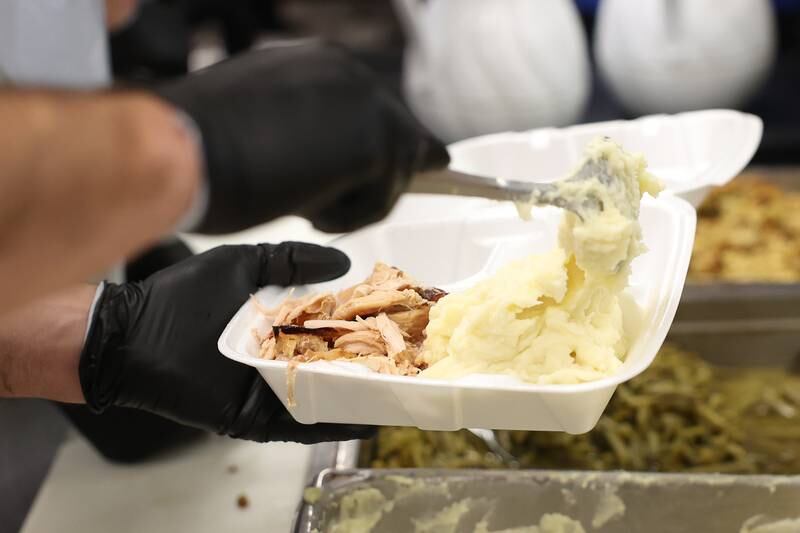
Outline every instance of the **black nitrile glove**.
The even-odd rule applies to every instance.
[[[262,286],[314,283],[337,278],[348,271],[349,259],[337,250],[304,243],[284,243],[279,245],[225,246],[188,259],[154,274],[142,282],[106,286],[97,301],[79,367],[81,385],[87,404],[98,413],[111,406],[128,407],[148,411],[187,425],[234,437],[257,441],[288,440],[306,443],[369,437],[372,428],[327,424],[305,425],[295,422],[255,369],[225,358],[217,349],[217,340],[228,321],[249,296]]]
[[[321,231],[346,232],[382,219],[391,209],[415,172],[447,166],[449,159],[446,148],[419,124],[402,103],[378,83],[370,71],[342,49],[311,40],[278,45],[241,55],[159,88],[156,93],[187,113],[199,128],[205,155],[209,192],[208,210],[196,231],[207,233],[222,233],[239,230],[288,214],[304,215]]]

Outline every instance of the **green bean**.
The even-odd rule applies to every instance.
[[[502,445],[516,455],[523,467],[604,470],[620,468],[634,470],[744,473],[800,474],[800,377],[779,370],[715,368],[697,357],[666,345],[650,368],[632,381],[620,386],[596,428],[587,434],[578,436],[548,432],[498,431],[498,438]],[[479,439],[466,432],[443,433],[425,432],[411,428],[382,428],[376,441],[362,456],[372,458],[364,467],[409,467],[498,468],[501,464]]]

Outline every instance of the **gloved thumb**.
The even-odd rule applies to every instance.
[[[298,285],[328,281],[342,276],[348,272],[351,264],[349,258],[342,252],[334,248],[299,242],[285,242],[277,245],[265,244],[258,245],[260,264],[260,269],[258,282],[259,286],[274,285],[286,286],[291,285]]]
[[[437,170],[445,168],[449,165],[451,160],[447,148],[433,136],[429,135],[420,141],[420,145],[418,151],[418,159],[415,166],[416,172],[422,172],[432,170]]]

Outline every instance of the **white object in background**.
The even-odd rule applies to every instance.
[[[636,114],[667,112],[671,113],[705,108],[736,107],[745,103],[763,83],[774,61],[776,46],[775,14],[770,0],[604,0],[599,7],[595,37],[595,52],[600,74],[624,106]]]
[[[580,125],[562,129],[542,129],[526,132],[489,135],[456,143],[450,146],[451,169],[518,180],[552,181],[563,176],[564,170],[576,161],[589,141],[598,136],[608,136],[621,143],[626,150],[644,153],[650,170],[664,182],[666,190],[685,199],[697,208],[714,187],[726,184],[743,170],[753,157],[761,141],[763,126],[761,119],[753,115],[731,110],[707,110],[670,115],[653,115],[629,121],[613,121]]]
[[[498,131],[525,130],[535,127],[568,125],[578,120],[588,100],[591,78],[586,39],[580,19],[572,0],[427,0],[394,0],[409,37],[404,66],[404,88],[407,100],[419,119],[446,143]]]
[[[328,422],[410,426],[431,430],[454,430],[467,427],[478,428],[586,432],[595,425],[617,385],[637,375],[649,366],[662,344],[673,319],[682,292],[694,240],[695,212],[687,202],[670,194],[658,199],[643,198],[640,218],[648,252],[634,260],[627,294],[638,308],[624,314],[630,345],[626,359],[618,374],[596,381],[573,385],[530,385],[510,376],[477,374],[451,381],[377,374],[353,362],[317,362],[300,366],[296,371],[295,406],[286,406],[294,418],[303,423]],[[313,287],[313,291],[337,290],[365,280],[377,260],[396,265],[429,284],[451,290],[478,282],[512,260],[553,248],[563,212],[555,208],[537,209],[533,221],[522,221],[512,204],[487,201],[460,217],[418,222],[411,221],[380,224],[337,240],[336,245],[351,258],[353,267],[345,277]],[[229,358],[256,368],[281,400],[288,405],[287,362],[260,359],[253,329],[269,327],[249,299],[226,327],[219,340],[219,350]],[[289,295],[287,288],[265,287],[254,296],[266,307],[275,307]],[[308,288],[299,286],[294,295],[303,295]]]
[[[0,6],[0,77],[16,85],[27,86],[31,85],[64,88],[95,88],[107,85],[109,76],[104,0],[1,0]]]

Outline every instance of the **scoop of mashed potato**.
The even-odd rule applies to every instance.
[[[576,183],[560,182],[559,189],[564,196],[586,194],[588,187],[605,207],[589,216],[566,213],[561,227],[558,246],[547,253],[534,255],[507,265],[490,278],[465,291],[446,296],[431,309],[423,356],[430,367],[422,373],[423,377],[452,379],[475,373],[510,374],[531,383],[577,383],[594,380],[613,374],[621,365],[627,350],[620,296],[627,283],[630,261],[644,251],[638,219],[640,198],[643,192],[658,193],[659,183],[647,172],[644,157],[627,153],[609,139],[597,139],[587,147],[587,158],[605,163],[617,179],[609,185],[595,178]]]
[[[596,178],[577,183],[563,182],[559,187],[562,195],[576,194],[572,187],[584,188],[582,193],[591,192],[604,206],[602,211],[583,213],[583,219],[570,212],[566,212],[560,234],[561,246],[575,255],[578,266],[589,275],[616,275],[619,281],[627,283],[627,270],[633,258],[647,250],[642,242],[641,228],[638,221],[641,196],[646,192],[654,196],[662,189],[660,182],[648,172],[645,158],[639,154],[627,154],[618,144],[605,137],[593,141],[587,146],[586,155],[589,160],[602,162],[616,179],[609,183],[603,183]]]

